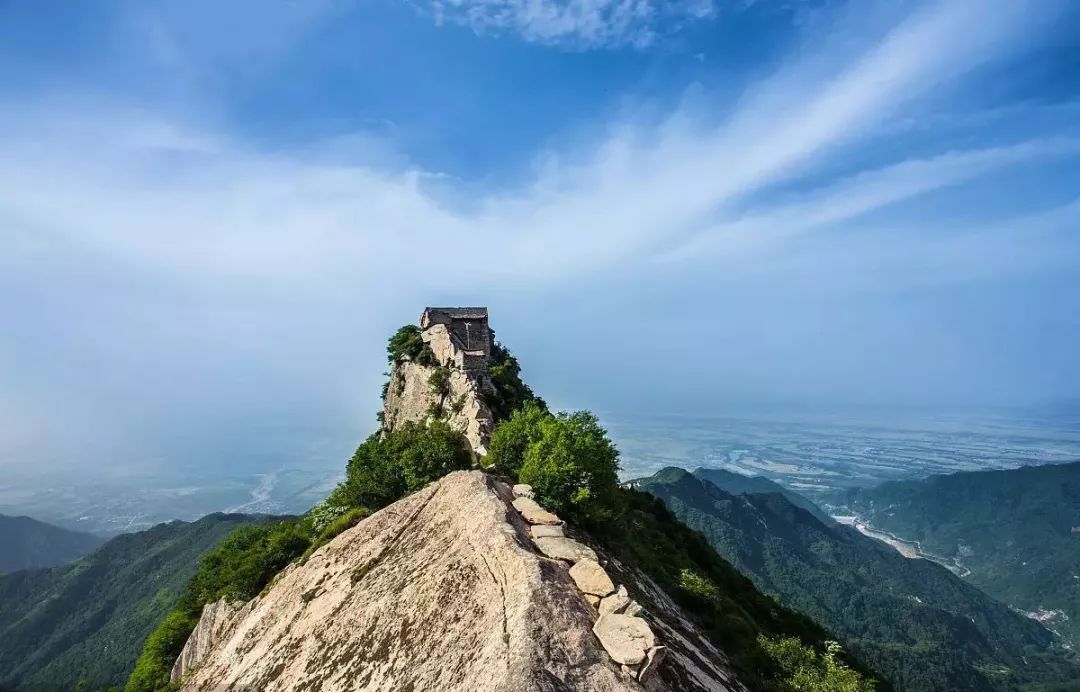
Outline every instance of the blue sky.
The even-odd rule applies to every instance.
[[[488,304],[499,336],[521,357],[529,381],[556,405],[612,411],[709,411],[770,404],[980,406],[1036,403],[1080,396],[1080,7],[1066,0],[910,2],[791,2],[699,0],[368,0],[87,0],[0,1],[0,375],[0,465],[63,458],[94,448],[120,455],[158,454],[163,440],[297,420],[367,428],[373,425],[385,337],[428,304]]]

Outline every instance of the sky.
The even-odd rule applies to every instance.
[[[631,413],[704,413],[754,405],[975,407],[1037,404],[1080,397],[1080,5],[1066,0],[975,1],[510,0],[0,0],[0,467],[36,468],[88,459],[190,463],[174,450],[237,444],[273,429],[329,426],[365,434],[374,427],[388,335],[431,305],[488,305],[497,335],[521,359],[526,379],[554,406]]]

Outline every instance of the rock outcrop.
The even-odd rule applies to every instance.
[[[244,602],[230,603],[223,599],[205,605],[196,628],[189,637],[180,655],[175,662],[171,674],[172,680],[178,680],[191,671],[197,663],[203,660],[214,646],[218,643],[245,606]]]
[[[285,570],[261,596],[239,608],[220,603],[208,607],[198,629],[200,643],[190,643],[178,664],[183,692],[303,690],[401,690],[504,691],[742,690],[719,651],[707,663],[682,655],[688,650],[681,640],[701,638],[677,611],[648,612],[648,635],[633,621],[629,647],[650,645],[634,671],[611,659],[592,628],[613,615],[599,616],[571,578],[569,561],[547,558],[535,549],[526,523],[512,506],[512,489],[480,471],[456,472],[369,517],[311,555],[305,563]],[[645,641],[654,630],[664,645],[669,631],[677,646],[664,657],[664,649]],[[617,574],[635,599],[637,587]],[[649,604],[658,602],[657,594],[644,594]],[[691,656],[709,655],[698,647]]]
[[[494,388],[488,371],[485,352],[466,350],[448,325],[436,323],[423,329],[420,336],[434,354],[435,365],[426,365],[406,360],[393,364],[384,402],[383,425],[388,431],[406,422],[419,422],[432,418],[441,418],[463,434],[473,452],[478,456],[486,456],[488,440],[495,420],[485,398]],[[485,320],[481,328],[488,330]]]

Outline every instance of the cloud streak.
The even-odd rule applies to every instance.
[[[512,32],[531,42],[580,50],[630,47],[640,49],[653,45],[662,34],[675,31],[684,23],[714,17],[716,10],[713,0],[671,0],[659,2],[655,0],[429,0],[421,5],[439,22],[465,26],[480,34]]]

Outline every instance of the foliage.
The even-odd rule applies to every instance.
[[[520,377],[521,367],[516,359],[502,343],[494,342],[489,358],[488,367],[494,390],[485,394],[485,401],[491,410],[496,422],[508,419],[512,413],[529,403],[533,403],[546,410],[546,405]]]
[[[429,388],[431,392],[441,398],[445,398],[449,394],[450,388],[450,369],[445,366],[439,366],[434,369],[428,379]]]
[[[379,509],[395,501],[408,492],[414,491],[452,471],[472,467],[472,457],[461,435],[444,422],[435,420],[426,425],[408,422],[384,434],[374,434],[361,444],[347,465],[346,478],[341,490],[342,501],[348,506]]]
[[[266,519],[250,516],[213,514],[191,523],[175,522],[157,525],[145,531],[117,536],[77,562],[60,567],[0,575],[0,688],[29,689],[72,689],[81,679],[85,689],[100,690],[123,683],[130,674],[144,641],[177,601],[186,583],[195,571],[200,556],[216,546],[237,527]]]
[[[410,324],[402,327],[390,338],[387,347],[388,361],[392,364],[407,360],[426,366],[436,365],[436,360],[429,346],[423,341],[419,327]]]
[[[538,403],[529,401],[493,430],[486,462],[497,470],[532,486],[539,501],[554,512],[565,513],[578,518],[598,518],[611,514],[618,477],[618,453],[594,415],[587,411],[552,415]]]
[[[878,528],[919,543],[921,548],[947,564],[960,564],[971,573],[964,578],[1002,601],[1026,611],[1061,609],[1066,617],[1057,617],[1050,625],[1077,649],[1080,645],[1080,599],[1075,575],[1080,564],[1080,534],[1073,533],[1073,527],[1080,526],[1080,461],[1004,470],[965,472],[910,481],[889,482],[876,487],[848,491],[831,499]]]
[[[714,548],[765,592],[776,594],[785,605],[799,610],[836,632],[847,649],[888,678],[899,689],[924,692],[960,689],[1009,689],[1067,679],[1077,673],[1065,660],[1050,654],[1051,636],[1039,624],[1012,611],[931,561],[906,559],[890,547],[829,521],[828,525],[776,493],[733,495],[680,469],[670,468],[634,483],[662,499],[673,513],[692,528],[700,531]]]
[[[570,414],[562,413],[544,418],[540,423],[535,440],[528,445],[518,475],[520,482],[532,485],[537,497],[547,507],[556,513],[564,512],[576,517],[597,519],[611,514],[614,503],[614,496],[618,481],[618,452],[593,414],[585,410]]]
[[[551,415],[546,408],[534,402],[527,402],[507,419],[497,424],[490,437],[488,454],[485,458],[485,463],[496,471],[515,479],[523,463],[527,447],[539,438],[541,423]]]
[[[740,679],[754,690],[785,690],[777,663],[762,646],[758,635],[795,637],[808,645],[822,648],[830,636],[812,620],[781,606],[760,591],[709,546],[702,536],[676,519],[660,500],[649,494],[626,488],[617,488],[615,510],[610,518],[586,524],[591,534],[618,561],[641,570],[660,586],[692,617],[715,645],[729,655],[740,672]]]
[[[786,692],[875,692],[875,683],[844,664],[837,656],[843,651],[836,641],[827,641],[824,653],[819,653],[792,637],[767,637],[762,635],[758,638],[761,646],[783,671],[784,679],[778,687]]]
[[[271,523],[241,527],[228,536],[218,547],[205,555],[176,605],[148,638],[125,688],[126,692],[160,692],[171,689],[169,677],[173,663],[199,620],[203,605],[224,598],[229,601],[246,601],[257,595],[279,571],[305,552],[312,542],[310,521],[290,518]]]

